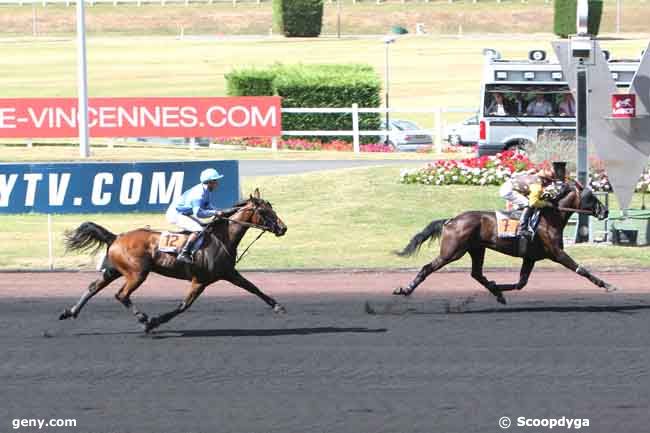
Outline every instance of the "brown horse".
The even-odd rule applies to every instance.
[[[516,255],[516,240],[498,238],[495,212],[473,211],[466,212],[450,219],[433,221],[423,230],[412,238],[409,244],[397,255],[410,256],[417,252],[425,241],[441,238],[440,253],[432,262],[423,266],[415,278],[405,287],[398,287],[392,294],[408,296],[431,274],[449,263],[459,259],[466,253],[470,254],[472,261],[472,269],[471,276],[489,290],[502,305],[506,303],[502,291],[521,290],[527,282],[537,260],[549,259],[559,263],[608,291],[616,290],[616,288],[593,275],[586,269],[575,262],[564,250],[562,233],[573,211],[578,210],[601,219],[607,218],[608,210],[594,195],[591,189],[582,187],[579,183],[571,182],[557,201],[557,207],[542,209],[537,233],[527,249],[521,269],[519,282],[512,284],[498,284],[487,279],[483,273],[484,255],[487,248],[512,256]]]
[[[92,222],[86,222],[73,231],[66,234],[66,250],[99,250],[103,245],[107,245],[107,253],[103,263],[102,276],[90,284],[87,290],[73,307],[64,310],[58,319],[76,318],[83,307],[92,297],[122,275],[126,281],[115,296],[122,305],[131,311],[147,332],[170,320],[190,307],[207,286],[219,280],[226,280],[261,298],[277,313],[286,312],[283,307],[245,278],[235,269],[238,245],[249,228],[253,227],[281,236],[286,233],[287,227],[277,215],[269,202],[261,199],[257,189],[249,199],[235,205],[229,218],[217,217],[205,226],[203,245],[196,253],[193,264],[178,263],[175,255],[159,251],[158,244],[161,233],[147,229],[138,229],[117,235]],[[131,294],[144,282],[151,271],[169,277],[191,281],[191,288],[184,300],[176,309],[152,318],[137,309],[130,299]]]

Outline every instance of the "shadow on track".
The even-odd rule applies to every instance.
[[[357,333],[383,333],[388,332],[386,328],[371,329],[360,327],[352,327],[348,328],[338,327],[317,327],[315,328],[299,328],[277,329],[220,329],[178,330],[162,331],[150,334],[150,337],[154,339],[181,338],[210,337],[262,337],[285,336],[324,334]]]
[[[496,308],[475,310],[459,311],[451,311],[447,314],[476,314],[499,313],[544,312],[570,313],[574,312],[581,313],[601,313],[605,312],[624,313],[632,312],[640,310],[650,310],[650,305],[626,305],[622,306],[559,306],[537,307],[524,307],[502,308]]]
[[[366,301],[364,308],[366,314],[373,315],[436,315],[459,314],[489,314],[512,313],[610,313],[633,314],[637,311],[650,310],[650,304],[605,305],[597,306],[592,305],[542,306],[502,307],[475,309],[469,306],[473,301],[473,296],[455,305],[449,302],[433,305],[415,305],[411,303],[390,302],[384,303],[379,302],[373,303]]]

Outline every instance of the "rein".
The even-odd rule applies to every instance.
[[[592,211],[588,210],[571,208],[560,207],[556,208],[561,211],[578,213],[583,214],[592,214]]]
[[[235,264],[239,263],[243,258],[248,251],[256,241],[260,239],[263,234],[269,230],[267,227],[252,223],[239,221],[226,217],[220,217],[216,220],[226,220],[230,222],[238,224],[244,227],[255,228],[261,230],[259,234],[245,249],[236,259]]]

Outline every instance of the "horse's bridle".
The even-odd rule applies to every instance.
[[[241,226],[259,229],[263,233],[267,231],[272,231],[272,229],[268,227],[261,225],[253,223],[235,220],[228,217],[215,217],[215,220],[224,220],[241,225]],[[252,211],[255,215],[259,210],[259,206],[257,206],[253,209],[242,209],[242,211]]]
[[[270,228],[257,224],[247,222],[239,221],[226,217],[216,217],[215,215],[215,220],[224,220],[241,225],[241,226],[260,229],[261,231],[258,235],[245,249],[236,259],[235,264],[239,263],[248,251],[256,241],[260,239],[263,234],[268,231],[272,231]],[[254,212],[255,215],[259,210],[259,206],[255,206],[255,209],[242,209]],[[230,254],[226,248],[225,251]]]
[[[561,211],[578,213],[583,214],[587,214],[596,217],[594,210],[590,210],[571,208],[561,207],[556,208]],[[586,188],[576,179],[574,180],[575,186],[573,190],[580,198],[582,194],[579,188],[581,188],[583,192]]]

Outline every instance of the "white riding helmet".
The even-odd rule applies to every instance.
[[[206,183],[210,181],[215,181],[220,179],[224,177],[223,175],[219,174],[220,173],[216,170],[212,168],[208,168],[208,169],[203,170],[200,175],[200,179],[201,183]]]

